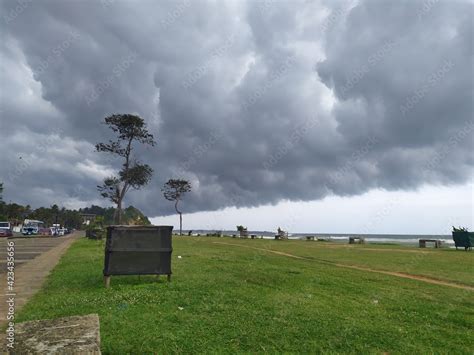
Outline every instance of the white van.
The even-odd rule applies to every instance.
[[[4,229],[11,230],[11,226],[10,222],[0,222],[0,229]]]
[[[44,227],[44,222],[36,220],[33,220],[25,219],[22,229],[22,234],[25,235],[34,235],[38,234],[39,230],[39,229]]]

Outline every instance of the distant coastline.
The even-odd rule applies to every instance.
[[[372,234],[350,233],[289,233],[289,240],[301,240],[306,239],[307,236],[313,236],[333,242],[348,242],[349,237],[364,237],[367,244],[368,243],[387,243],[411,245],[418,244],[418,239],[438,239],[447,245],[454,245],[454,243],[451,235],[433,234]],[[225,235],[238,235],[238,232],[233,230],[192,230],[192,236],[211,234],[221,232]],[[273,239],[276,232],[264,231],[250,231],[249,229],[248,234],[251,235],[263,236],[264,239]],[[190,230],[183,230],[183,235],[187,235]]]

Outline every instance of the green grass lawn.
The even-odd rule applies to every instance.
[[[266,240],[258,240],[250,244],[244,239],[232,239],[231,241],[236,244],[285,252],[321,261],[327,261],[372,268],[379,270],[396,271],[464,284],[474,286],[474,255],[454,249],[437,249],[431,248],[421,249],[413,246],[393,245],[380,245],[374,244],[356,245],[300,241],[300,240],[281,241],[276,243],[270,243]]]
[[[173,241],[173,279],[169,284],[163,276],[158,282],[151,276],[112,277],[111,289],[104,289],[102,279],[104,242],[81,239],[74,244],[50,276],[45,287],[19,313],[17,321],[99,313],[103,353],[159,353],[180,352],[185,353],[234,352],[427,353],[472,353],[474,346],[474,292],[386,275],[336,267],[326,261],[425,275],[472,286],[474,253],[429,250],[420,257],[413,253],[402,251],[419,249],[388,246],[359,246],[352,248],[339,244],[297,241],[241,240],[226,238],[202,238],[176,237]],[[244,246],[280,251],[310,258],[303,260],[275,254],[264,250],[249,249]],[[224,245],[215,242],[233,243],[244,247]]]

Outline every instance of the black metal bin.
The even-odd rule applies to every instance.
[[[104,270],[103,270],[105,286],[110,286],[110,275],[168,275],[168,280],[170,280],[171,274],[172,235],[173,226],[108,226],[107,233],[105,251]]]

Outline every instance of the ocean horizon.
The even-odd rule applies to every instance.
[[[382,243],[405,244],[418,244],[419,239],[435,239],[440,240],[445,244],[450,245],[454,245],[454,243],[451,235],[437,234],[378,234],[348,233],[297,233],[289,233],[288,240],[305,240],[307,236],[312,236],[334,242],[348,242],[349,237],[363,237],[366,243]],[[219,233],[220,231],[224,235],[238,235],[238,232],[234,230],[191,230],[193,236]],[[273,239],[276,233],[268,231],[255,231],[249,230],[247,235],[256,235],[265,239]],[[183,230],[183,234],[188,234],[190,230]]]

